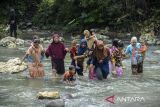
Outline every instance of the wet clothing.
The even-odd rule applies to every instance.
[[[93,53],[95,45],[95,39],[91,38],[92,39],[87,39],[87,43],[88,47],[87,52],[88,50],[88,56],[87,65],[90,65],[91,61],[93,57]],[[89,45],[88,46],[88,44],[89,44]]]
[[[75,47],[71,47],[70,51],[70,55],[72,62],[71,60],[71,65],[76,66],[76,62],[75,62],[74,58],[77,54],[77,47],[73,46]]]
[[[143,58],[143,62],[145,58],[145,54],[147,50],[147,46],[145,45],[141,45],[141,47],[139,53],[142,57]]]
[[[111,56],[112,72],[113,71],[112,73],[117,76],[122,76],[123,72],[122,65],[122,59],[123,55],[121,50],[120,50],[114,46],[112,46],[110,50]]]
[[[33,43],[29,48],[26,53],[27,54],[28,66],[30,76],[34,78],[37,77],[43,77],[44,75],[44,67],[42,63],[43,56],[42,52],[43,54],[43,50],[44,51],[42,46],[40,44],[38,48],[35,48],[33,45]]]
[[[99,63],[99,59],[98,61],[96,57],[93,57],[93,59],[91,63],[95,66],[95,70],[96,69],[99,67],[101,69],[102,73],[104,79],[106,79],[109,73],[109,59],[107,56],[105,59],[104,58],[102,63]]]
[[[47,58],[48,57],[50,56],[51,58],[52,65],[52,69],[56,69],[57,73],[58,74],[62,74],[60,75],[64,74],[65,70],[64,72],[65,68],[64,70],[64,59],[67,52],[66,53],[64,44],[60,43],[61,42],[55,43],[54,42],[50,44],[47,49],[45,53]]]
[[[80,68],[76,68],[76,71],[78,75],[83,76],[83,72],[84,66],[83,67],[84,59],[85,58],[78,58],[77,61],[77,66]]]
[[[132,73],[133,75],[139,73],[143,73],[143,62],[140,62],[142,63],[138,63],[137,65],[131,65]]]
[[[136,46],[134,47],[130,44],[127,48],[125,52],[126,54],[130,54],[131,56],[131,64],[132,74],[142,73],[143,71],[143,58],[141,54],[139,54],[141,48],[141,44],[140,43],[136,43]]]
[[[126,49],[125,54],[129,54],[132,55],[132,52],[134,47],[130,44],[131,45],[128,45]],[[137,51],[141,48],[141,44],[140,43],[136,43],[136,44],[135,48],[138,49]]]
[[[87,43],[85,39],[82,39],[80,43],[80,46],[78,47],[78,51],[77,55],[80,56],[80,55],[84,55],[87,50]],[[80,68],[76,68],[76,73],[77,71],[78,75],[83,76],[83,68],[84,58],[78,58],[77,61],[77,66]],[[85,44],[85,47],[82,47],[82,44]]]
[[[111,50],[110,48],[111,58],[111,62],[116,64],[114,65],[118,67],[122,66],[122,54],[120,50],[117,50],[119,49],[114,46],[112,46]]]
[[[102,72],[103,78],[106,79],[109,73],[109,62],[110,52],[108,48],[106,47],[105,47],[102,49],[98,49],[98,46],[96,46],[93,54],[93,58],[91,62],[91,65],[92,63],[95,67],[95,69],[100,68]],[[100,61],[100,60],[102,60],[101,64]]]
[[[75,80],[74,75],[76,74],[73,74],[68,71],[64,73],[64,76],[63,80],[66,81],[66,80],[70,81],[74,81]]]

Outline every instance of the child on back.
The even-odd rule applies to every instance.
[[[138,55],[141,49],[141,44],[137,42],[137,38],[136,37],[132,37],[131,40],[130,45],[127,46],[127,48],[125,52],[125,54],[130,54],[131,58],[131,64],[132,74],[134,75],[139,73],[143,73],[143,60],[139,60],[138,56],[140,55]]]
[[[147,50],[147,46],[146,45],[145,40],[142,40],[141,43],[141,47],[139,51],[139,57],[143,58],[142,59],[143,62],[145,58],[145,54]],[[140,58],[139,60],[141,60]]]

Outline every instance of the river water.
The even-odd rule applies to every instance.
[[[147,54],[146,59],[144,63],[144,71],[143,75],[135,76],[131,75],[130,64],[130,60],[128,59],[124,60],[124,64],[126,67],[124,74],[121,78],[116,78],[109,76],[108,80],[99,81],[97,80],[89,80],[86,72],[84,78],[77,78],[76,85],[72,86],[65,85],[58,80],[56,81],[51,79],[51,64],[49,59],[44,59],[45,72],[46,76],[42,79],[34,79],[28,78],[28,70],[17,74],[0,74],[0,107],[44,107],[47,100],[38,100],[35,95],[40,91],[59,91],[61,96],[69,93],[75,97],[72,99],[66,100],[65,105],[67,107],[160,107],[160,64],[156,63],[160,60],[160,56],[152,54],[151,52],[159,47],[151,46]],[[6,61],[11,58],[17,57],[21,57],[24,53],[26,48],[14,49],[7,49],[0,47],[0,61]],[[111,103],[105,100],[108,96],[114,96],[114,104]],[[70,62],[68,53],[65,61],[66,69]]]

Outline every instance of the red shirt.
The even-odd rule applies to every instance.
[[[71,55],[70,55],[73,60],[74,55],[75,57],[77,53],[77,47],[73,46],[74,47],[71,47],[70,51]]]

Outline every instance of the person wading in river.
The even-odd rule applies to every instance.
[[[71,65],[75,66],[76,68],[76,62],[74,58],[77,54],[77,41],[75,40],[73,40],[71,46],[70,51]]]
[[[111,56],[112,71],[112,75],[115,76],[122,76],[123,71],[122,68],[122,61],[123,53],[122,48],[123,50],[123,44],[121,40],[115,39],[114,39],[112,43],[112,46],[110,50]]]
[[[131,64],[132,74],[134,75],[139,73],[143,73],[143,60],[141,59],[144,59],[138,56],[140,55],[138,55],[141,48],[141,44],[139,43],[137,43],[137,38],[136,37],[132,37],[131,40],[130,45],[128,45],[127,50],[126,48],[125,54],[130,54],[131,58]]]
[[[57,32],[53,32],[55,33],[52,33],[53,38],[53,42],[49,45],[45,53],[45,54],[48,59],[49,55],[51,57],[52,67],[53,77],[56,77],[57,73],[59,75],[63,75],[65,71],[64,65],[64,61],[67,51],[68,53],[68,48],[65,48],[64,44],[60,42],[60,34]]]
[[[84,39],[83,38],[80,42],[80,44],[78,48],[77,56],[74,57],[74,58],[76,62],[77,67],[76,68],[76,72],[79,76],[83,76],[83,71],[84,65],[83,67],[84,63],[84,60],[87,56],[86,52],[87,50],[87,41]]]
[[[93,34],[92,36],[88,30],[84,30],[84,32],[85,38],[87,42],[87,44],[88,48],[87,46],[88,60],[87,61],[86,72],[88,68],[92,59],[93,53],[93,51],[95,47],[95,43],[97,39],[95,35]],[[89,68],[89,70],[90,70],[90,69]]]
[[[93,52],[93,56],[90,66],[92,70],[93,65],[95,68],[96,73],[98,71],[96,71],[98,67],[100,69],[102,74],[102,78],[107,79],[107,77],[109,73],[109,65],[110,53],[109,48],[104,46],[104,42],[100,40],[97,40],[96,42],[96,46]]]
[[[44,50],[42,46],[41,44],[40,46],[40,41],[38,37],[36,36],[33,37],[33,42],[31,44],[31,46],[30,46],[22,60],[23,61],[26,57],[28,61],[28,68],[30,76],[31,77],[35,78],[38,77],[43,77],[44,75],[44,67],[42,63],[42,60],[44,56]]]

